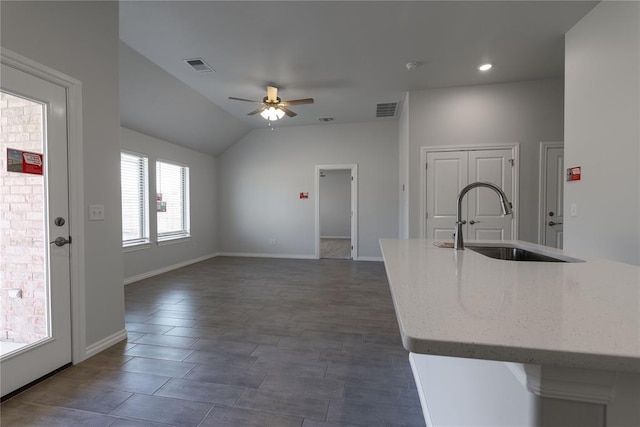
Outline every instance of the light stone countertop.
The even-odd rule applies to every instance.
[[[640,267],[611,261],[586,257],[520,241],[504,241],[541,253],[560,254],[586,261],[577,263],[519,262],[493,259],[467,249],[463,251],[435,247],[432,240],[416,239],[382,239],[380,243],[404,347],[414,353],[429,354],[558,366],[640,372]]]

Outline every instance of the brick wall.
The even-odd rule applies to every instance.
[[[11,172],[7,172],[7,148],[11,148],[39,153],[43,153],[42,132],[42,119],[43,109],[39,104],[7,94],[0,93],[0,152],[2,157],[0,178],[0,341],[23,343],[32,343],[47,336],[47,309],[45,279],[45,269],[44,200],[43,196],[44,182],[42,176]],[[9,298],[9,290],[22,290],[22,298]]]

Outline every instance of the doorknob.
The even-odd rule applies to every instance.
[[[59,247],[61,247],[67,244],[70,244],[71,242],[71,238],[67,239],[61,236],[59,237],[57,237],[54,241],[50,242],[50,244],[54,244]]]
[[[562,225],[562,223],[560,222],[549,221],[548,224],[549,226]]]
[[[479,221],[472,220],[468,222],[470,223],[468,224],[473,225],[477,223],[480,223],[480,221]]]

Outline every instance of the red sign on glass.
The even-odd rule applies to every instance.
[[[38,153],[29,152],[15,149],[7,148],[7,171],[10,172],[26,173],[30,174],[43,175],[43,155]]]

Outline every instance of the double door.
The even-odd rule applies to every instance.
[[[480,181],[492,183],[502,188],[510,202],[514,203],[516,187],[514,170],[516,163],[513,148],[503,149],[483,149],[448,151],[430,151],[426,153],[426,204],[424,237],[442,241],[451,241],[457,215],[457,198],[461,190],[468,184]],[[502,216],[498,194],[487,188],[478,188],[470,191],[464,198],[462,207],[463,233],[465,240],[507,240],[515,238],[515,223],[513,215]]]

